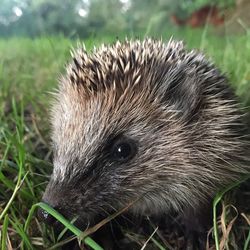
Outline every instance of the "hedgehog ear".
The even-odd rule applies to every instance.
[[[197,72],[194,70],[189,70],[184,67],[180,66],[179,65],[178,69],[174,69],[169,71],[167,82],[165,82],[166,86],[165,95],[164,100],[169,104],[180,114],[178,115],[189,121],[193,120],[198,112],[201,102],[200,93],[201,95],[201,80],[196,76]]]

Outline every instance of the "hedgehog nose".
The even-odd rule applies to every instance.
[[[41,221],[51,226],[57,221],[56,218],[55,218],[46,211],[43,209],[42,208],[38,208],[37,215],[40,221]]]

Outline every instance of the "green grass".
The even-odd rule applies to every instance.
[[[26,221],[33,204],[38,203],[44,190],[52,169],[51,159],[52,155],[50,146],[48,113],[51,98],[49,94],[56,86],[58,75],[63,72],[65,64],[70,57],[70,49],[76,45],[78,41],[72,41],[62,37],[45,37],[32,40],[25,38],[13,38],[6,40],[0,40],[0,233],[0,248],[4,250],[20,247],[24,249],[43,249],[52,248],[60,245],[52,231],[37,220],[36,216],[29,217],[30,221]],[[236,37],[218,37],[200,31],[176,30],[173,38],[185,39],[188,47],[202,49],[228,75],[230,80],[245,107],[250,105],[250,34]],[[116,36],[110,37],[95,38],[84,41],[88,49],[103,42],[110,42],[116,40]],[[244,224],[246,237],[243,245],[250,242],[249,225]],[[159,250],[164,244],[152,238]],[[168,39],[173,31],[168,31],[163,35],[163,39]],[[218,232],[218,242],[223,235]]]

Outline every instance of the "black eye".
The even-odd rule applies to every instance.
[[[112,158],[115,160],[122,161],[120,162],[125,162],[131,159],[135,156],[137,149],[136,151],[136,146],[134,141],[124,138],[126,139],[120,139],[113,144],[112,149]]]

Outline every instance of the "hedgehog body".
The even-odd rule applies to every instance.
[[[67,67],[67,74],[61,78],[52,111],[52,138],[54,150],[54,169],[43,200],[69,218],[79,216],[80,220],[90,222],[100,215],[107,216],[133,202],[129,209],[132,213],[152,216],[167,213],[171,210],[183,213],[187,210],[197,210],[212,199],[217,192],[250,171],[247,139],[245,137],[245,127],[241,110],[225,76],[201,54],[195,51],[187,51],[181,42],[169,41],[168,43],[147,39],[143,41],[133,41],[117,42],[113,45],[103,46],[88,53],[82,47],[73,53],[73,60]]]

